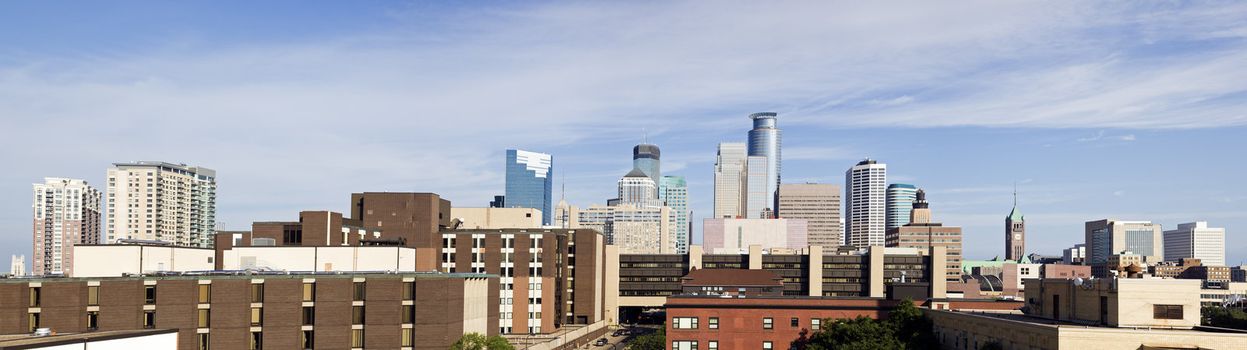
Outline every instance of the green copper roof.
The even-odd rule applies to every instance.
[[[1024,217],[1020,211],[1018,210],[1016,206],[1014,206],[1008,218],[1013,221],[1024,221]]]

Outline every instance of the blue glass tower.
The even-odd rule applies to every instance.
[[[552,155],[513,149],[509,149],[506,153],[505,207],[511,207],[534,208],[542,211],[542,225],[552,225],[553,208],[552,195],[553,190],[552,169]]]
[[[781,181],[781,131],[777,126],[777,114],[772,112],[761,112],[749,115],[753,122],[753,129],[748,132],[748,156],[759,156],[766,157],[766,182],[764,190],[759,188],[757,192],[765,191],[765,206],[773,215],[783,213],[774,213],[778,207],[778,188]],[[764,208],[747,208],[751,211],[760,210]],[[750,192],[755,192],[755,189],[749,189]]]

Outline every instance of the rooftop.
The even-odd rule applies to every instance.
[[[188,280],[211,279],[251,279],[255,278],[278,279],[329,278],[345,278],[379,276],[409,277],[421,279],[438,278],[484,278],[496,276],[489,274],[426,272],[399,272],[377,271],[341,272],[283,271],[216,270],[218,271],[197,271],[156,273],[132,276],[114,277],[20,277],[0,278],[0,283],[61,282],[90,281],[160,280]]]
[[[167,330],[135,330],[113,331],[103,331],[83,333],[63,334],[43,336],[37,337],[27,334],[0,335],[0,349],[18,349],[51,347],[61,345],[77,344],[88,341],[96,341],[163,334],[177,332],[176,328]]]

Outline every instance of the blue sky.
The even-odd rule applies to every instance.
[[[747,2],[479,2],[467,7],[435,3],[387,1],[158,2],[121,1],[80,3],[0,2],[0,160],[0,254],[30,254],[30,184],[46,176],[83,178],[100,185],[110,162],[161,160],[208,166],[219,172],[218,218],[227,229],[246,229],[252,221],[294,219],[298,210],[346,210],[351,191],[427,191],[440,193],[460,206],[482,206],[503,190],[503,150],[514,147],[555,154],[556,177],[566,182],[568,201],[583,206],[613,197],[615,181],[630,169],[630,149],[645,133],[663,148],[664,173],[687,176],[697,219],[711,213],[713,152],[718,142],[744,141],[752,111],[776,111],[784,134],[784,180],[842,183],[844,170],[866,155],[889,164],[889,180],[927,188],[937,221],[965,227],[968,258],[989,258],[1003,251],[1001,236],[1015,181],[1030,225],[1028,250],[1051,254],[1082,240],[1082,222],[1104,218],[1157,221],[1167,228],[1198,219],[1227,229],[1229,263],[1247,261],[1247,191],[1240,185],[1247,166],[1247,4],[1239,2],[1093,3],[1070,1],[929,3],[793,2],[778,4]]]

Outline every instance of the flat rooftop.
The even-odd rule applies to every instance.
[[[211,279],[253,279],[257,278],[272,279],[334,278],[367,277],[371,276],[410,277],[420,279],[453,278],[483,278],[494,277],[498,275],[473,273],[414,272],[363,271],[355,272],[268,271],[240,271],[210,271],[172,272],[165,274],[151,274],[117,277],[20,277],[0,278],[0,283],[59,282],[86,281],[114,281],[137,280],[188,280]]]
[[[176,333],[177,329],[167,329],[165,330],[139,330],[105,331],[83,333],[61,334],[37,337],[27,334],[0,335],[0,350],[7,349],[20,349],[46,347],[70,344],[76,344],[91,341],[98,341],[172,333]]]
[[[1247,331],[1230,329],[1199,326],[1192,329],[1158,328],[1112,327],[1087,323],[1081,323],[1062,320],[1056,320],[1013,312],[956,311],[937,310],[935,311],[978,317],[992,318],[1002,320],[1026,323],[1038,326],[1050,327],[1107,330],[1119,330],[1125,332],[1136,332],[1140,331],[1155,332],[1178,332],[1205,333],[1233,333],[1247,335]]]

